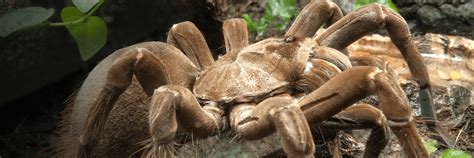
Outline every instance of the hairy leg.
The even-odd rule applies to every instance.
[[[90,102],[85,121],[79,135],[79,140],[78,157],[89,157],[93,145],[97,143],[100,135],[110,112],[114,106],[116,100],[127,88],[130,84],[132,79],[132,75],[136,75],[139,81],[147,95],[151,96],[155,88],[161,85],[168,84],[172,84],[181,85],[189,88],[194,81],[194,74],[198,73],[198,69],[178,50],[163,43],[155,42],[149,42],[128,47],[118,51],[118,55],[114,55],[114,59],[110,64],[104,65],[100,64],[94,71],[102,71],[106,76],[95,81],[98,86],[96,90],[101,91],[94,96],[89,96],[95,100]],[[174,65],[173,62],[181,62],[182,64],[178,66]]]
[[[314,145],[308,124],[303,114],[296,104],[296,101],[290,95],[280,95],[265,100],[257,105],[242,104],[233,108],[231,112],[231,125],[239,135],[246,139],[251,140],[262,138],[270,134],[276,130],[280,137],[283,148],[288,157],[311,157],[314,153]]]
[[[362,66],[349,69],[334,77],[321,87],[307,95],[298,103],[303,111],[308,121],[313,124],[322,122],[330,118],[359,100],[376,93],[380,100],[380,108],[388,120],[388,124],[397,136],[406,154],[410,157],[428,157],[427,153],[422,143],[421,138],[415,126],[411,111],[406,96],[399,86],[396,80],[385,72],[376,67],[369,67]]]
[[[296,18],[294,22],[285,35],[286,38],[291,36],[298,37],[312,37],[325,22],[328,27],[337,21],[342,18],[343,14],[339,7],[334,3],[330,1],[326,0],[314,0],[307,4],[300,13],[298,17]]]
[[[241,49],[249,45],[248,36],[247,26],[244,20],[239,18],[232,18],[234,19],[229,19],[224,21],[223,26],[223,31],[226,49],[226,53],[221,57],[217,60],[217,64],[220,65],[230,63],[234,61],[237,57]]]
[[[226,52],[229,53],[233,51],[238,50],[244,47],[249,45],[248,37],[248,33],[247,26],[244,20],[239,18],[232,18],[234,19],[229,19],[224,21],[223,26],[223,30],[226,48]]]
[[[405,20],[399,15],[384,6],[377,4],[373,4],[360,9],[346,16],[327,29],[327,30],[315,38],[316,41],[323,46],[326,46],[341,50],[358,39],[368,34],[381,27],[386,27],[392,40],[398,48],[406,60],[408,65],[416,80],[424,87],[429,87],[429,78],[424,63],[413,42]]]
[[[151,100],[151,105],[149,111],[149,121],[151,141],[146,152],[145,151],[146,157],[174,157],[174,140],[179,127],[187,132],[191,132],[198,137],[206,137],[215,134],[223,125],[222,116],[223,118],[224,111],[215,105],[211,104],[201,107],[197,100],[190,90],[182,86],[166,85],[167,86],[162,86],[155,90]]]
[[[372,129],[371,133],[368,140],[363,157],[369,158],[378,156],[388,143],[389,134],[388,129],[387,120],[383,114],[383,112],[376,108],[371,105],[365,104],[355,104],[345,109],[328,120],[321,123],[319,129],[329,129],[330,131],[339,130],[362,129]]]
[[[192,22],[183,22],[173,25],[168,34],[167,43],[172,45],[184,52],[193,63],[202,70],[212,65],[214,62],[211,52],[202,34],[196,26]]]
[[[350,56],[349,58],[351,62],[352,66],[374,66],[385,71],[389,75],[393,78],[398,78],[396,73],[395,72],[388,64],[384,59],[376,56],[361,55],[358,55],[354,56]]]
[[[420,101],[422,114],[424,123],[428,126],[431,131],[439,134],[434,138],[442,143],[448,145],[450,144],[436,125],[437,121],[433,106],[430,81],[426,67],[421,56],[412,40],[407,23],[401,16],[390,9],[379,4],[372,4],[355,11],[347,15],[331,26],[324,32],[314,38],[321,46],[326,46],[341,50],[358,39],[380,28],[385,27],[387,30],[393,43],[395,44],[402,54],[414,78],[420,86]]]

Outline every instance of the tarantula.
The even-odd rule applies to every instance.
[[[385,27],[393,41],[403,55],[414,77],[420,84],[425,92],[429,92],[429,80],[424,63],[413,42],[406,23],[402,17],[387,7],[377,4],[368,5],[343,17],[341,11],[334,3],[326,1],[313,1],[304,8],[284,37],[271,38],[249,45],[246,24],[242,19],[227,19],[223,25],[226,53],[215,62],[201,32],[190,22],[184,22],[174,25],[169,32],[167,43],[155,42],[146,42],[130,46],[117,51],[109,56],[94,69],[84,83],[79,92],[70,111],[69,124],[63,125],[69,132],[62,138],[65,157],[116,156],[128,156],[140,148],[138,142],[149,139],[141,154],[147,157],[174,156],[174,145],[177,134],[190,133],[197,137],[207,137],[217,133],[229,125],[240,137],[250,140],[262,138],[274,132],[278,133],[284,152],[290,157],[306,157],[313,156],[315,147],[309,126],[321,124],[341,128],[373,128],[364,153],[364,157],[376,157],[387,144],[388,127],[396,134],[408,157],[428,157],[414,122],[409,104],[393,73],[382,64],[378,64],[353,67],[348,57],[340,51],[359,38],[381,27]],[[354,104],[358,101],[375,93],[381,102],[377,107],[365,104]],[[375,63],[370,56],[353,59],[353,63]],[[324,23],[330,26],[321,34],[314,36],[317,30]],[[147,102],[149,96],[151,101]]]

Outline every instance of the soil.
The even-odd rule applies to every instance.
[[[56,83],[41,89],[29,95],[8,104],[0,109],[0,120],[2,127],[0,130],[0,158],[19,157],[49,157],[52,151],[48,148],[57,137],[54,132],[58,118],[59,113],[62,111],[69,96],[77,90],[85,76],[86,72],[78,72],[63,79]],[[448,136],[454,143],[457,148],[474,153],[474,105],[472,102],[472,85],[459,84],[454,81],[448,81],[447,83],[433,88],[434,101],[438,118],[441,126]],[[263,146],[255,147],[256,143],[240,146],[233,146],[236,144],[228,142],[239,142],[231,136],[221,136],[225,138],[233,138],[228,141],[224,141],[217,137],[210,138],[216,143],[210,148],[202,148],[194,146],[187,146],[188,149],[184,155],[191,154],[212,155],[217,157],[242,155],[242,153],[248,152],[252,148],[257,148],[278,149],[280,145],[272,146]],[[242,13],[248,13],[256,18],[262,15],[264,9],[265,1],[250,0],[248,1],[235,1],[217,0],[221,6],[216,18],[220,20],[236,17],[240,17]],[[402,85],[413,106],[416,116],[419,109],[416,103],[418,98],[417,93],[418,89],[416,84],[412,81],[407,80]],[[390,143],[384,151],[384,157],[396,157],[401,155],[401,148],[398,144],[396,138],[392,137]],[[253,42],[267,37],[280,36],[283,32],[271,29],[261,36],[251,35]],[[421,122],[419,128],[422,132],[425,140],[429,139],[426,130]],[[355,132],[356,139],[362,138],[367,135],[367,131]],[[352,146],[354,151],[350,153],[357,156],[362,148],[358,146]],[[260,144],[279,144],[273,138],[262,140],[268,142]],[[271,157],[280,156],[281,151],[269,151]],[[420,29],[414,29],[414,34],[426,34]],[[372,98],[368,100],[373,103],[378,102]],[[215,49],[216,53],[224,49]],[[433,155],[439,155],[440,151],[438,151]],[[470,36],[470,31],[465,34]],[[244,154],[248,156],[252,156],[252,154]],[[199,145],[203,143],[195,143]],[[227,150],[224,152],[219,150]]]

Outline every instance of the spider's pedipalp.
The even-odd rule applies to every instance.
[[[174,148],[173,146],[177,132],[189,131],[199,137],[206,137],[215,134],[222,126],[223,128],[222,119],[223,111],[219,109],[211,109],[201,106],[196,98],[190,90],[182,86],[174,85],[166,85],[158,88],[153,95],[151,99],[151,104],[149,110],[149,118],[148,116],[151,139],[148,151],[146,154],[158,157],[163,156],[159,146],[171,146],[164,153],[174,157]],[[179,127],[185,131],[178,131]]]
[[[308,123],[305,118],[302,112],[296,104],[296,100],[288,95],[279,95],[267,99],[256,105],[254,104],[244,104],[238,105],[231,110],[231,124],[239,136],[249,140],[259,139],[269,135],[276,131],[281,139],[280,142],[284,150],[288,157],[312,157],[315,151],[315,147]]]

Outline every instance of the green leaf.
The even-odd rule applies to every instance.
[[[256,30],[254,22],[251,17],[247,14],[242,14],[242,17],[245,21],[247,25],[249,31],[252,32],[256,32]]]
[[[276,28],[280,31],[284,31],[288,25],[289,23],[285,21],[284,22],[277,24],[276,23]]]
[[[379,0],[356,0],[354,4],[354,8],[357,9],[369,4],[379,2]]]
[[[454,149],[450,148],[448,149],[442,153],[441,158],[471,158],[471,155],[462,150]]]
[[[51,17],[54,13],[54,9],[48,9],[40,7],[27,7],[29,8],[25,8],[19,9],[14,11],[0,16],[0,36],[5,37],[12,33],[21,29],[23,29],[37,25],[38,25],[44,22]]]
[[[292,18],[298,14],[297,8],[296,5],[296,0],[269,0],[264,13],[264,19],[270,26],[275,28],[281,31],[285,30],[287,26],[291,21]]]
[[[95,16],[91,16],[86,19],[84,23],[80,23],[71,25],[67,25],[66,27],[75,40],[80,52],[81,57],[84,61],[89,59],[105,45],[107,38],[107,28],[105,22],[100,18]],[[83,17],[85,15],[76,8],[72,7],[67,7],[62,10],[61,15],[64,22],[67,22],[77,20]]]
[[[261,17],[261,21],[268,23],[273,23],[275,20],[273,14],[272,16],[272,12],[271,7],[266,7],[264,11],[264,15]]]
[[[268,0],[264,12],[263,16],[257,21],[253,21],[248,14],[243,14],[242,16],[247,23],[248,27],[251,32],[257,32],[258,35],[263,35],[266,31],[268,27],[277,29],[281,31],[285,29],[293,17],[298,14],[296,7],[296,0]]]
[[[434,141],[423,141],[424,146],[428,153],[429,154],[430,154],[436,151],[437,149],[436,144],[437,146],[437,142],[433,140]]]
[[[257,23],[255,23],[255,25],[256,31],[258,35],[263,35],[265,33],[267,26],[268,26],[266,22],[262,21],[261,21]]]
[[[291,19],[294,15],[296,10],[296,0],[268,0],[268,6],[267,6],[272,12],[272,16],[275,16],[287,19]]]
[[[399,11],[398,9],[392,1],[393,0],[387,0],[385,4],[384,2],[384,5],[387,6],[396,12],[400,12]]]
[[[85,16],[85,14],[81,12],[76,8],[71,6],[70,6],[62,9],[61,13],[61,17],[64,23],[65,22],[69,22],[77,20]]]
[[[99,0],[72,0],[73,4],[83,13],[86,13],[87,12],[92,8],[98,3],[99,3]]]
[[[393,0],[356,0],[353,7],[354,9],[358,9],[366,5],[373,3],[379,3],[388,7],[397,12],[398,12],[398,8],[396,7],[392,1]]]

